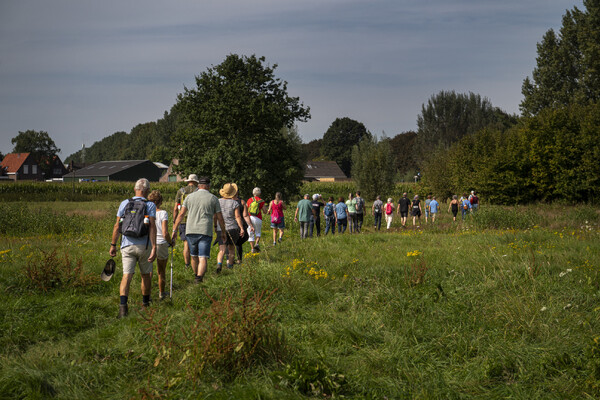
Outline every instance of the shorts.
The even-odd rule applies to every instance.
[[[123,274],[134,274],[136,264],[139,264],[140,272],[144,275],[152,273],[153,268],[153,264],[148,261],[151,251],[151,246],[141,245],[129,245],[121,249],[123,268]]]
[[[400,211],[400,215],[402,218],[406,218],[408,215],[408,211]]]
[[[169,247],[170,247],[168,243],[160,243],[162,244],[157,244],[157,259],[160,260],[167,260],[169,255]]]
[[[179,236],[182,241],[185,241],[186,239],[186,225],[185,223],[181,223],[178,228],[179,232]]]
[[[415,217],[420,217],[421,215],[421,211],[419,209],[416,209],[412,210],[412,216]]]
[[[250,216],[252,224],[254,228],[254,232],[252,233],[248,228],[248,233],[249,237],[247,241],[254,242],[256,237],[261,237],[262,223],[262,219],[259,218],[255,216]]]
[[[190,250],[190,255],[193,257],[210,258],[210,252],[211,248],[212,236],[210,236],[199,234],[187,234],[186,237]]]
[[[283,216],[282,216],[279,223],[274,223],[272,220],[270,225],[272,229],[285,229],[285,220]]]
[[[431,213],[429,212],[431,211],[425,210],[425,216],[428,217],[429,217]]]
[[[239,229],[230,229],[232,230],[227,230],[227,233],[224,239],[221,231],[217,231],[217,235],[218,243],[221,245],[235,245],[238,241],[240,236],[240,232]]]

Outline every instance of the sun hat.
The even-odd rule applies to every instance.
[[[114,273],[116,264],[114,260],[112,258],[107,261],[103,270],[101,274],[101,279],[104,281],[109,281],[112,277]]]
[[[220,191],[219,193],[223,198],[230,199],[234,197],[238,190],[237,184],[233,183],[226,183]]]
[[[190,182],[194,182],[199,183],[199,180],[197,175],[195,174],[190,174],[188,178],[184,181],[188,183]]]

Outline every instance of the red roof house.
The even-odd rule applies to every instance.
[[[2,171],[2,175],[6,175],[10,179],[15,181],[22,180],[43,180],[43,175],[41,169],[30,153],[12,153],[6,155],[0,164],[0,167]]]

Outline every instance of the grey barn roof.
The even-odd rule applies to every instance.
[[[326,178],[342,179],[346,179],[347,177],[343,172],[335,161],[308,161],[305,166],[305,178],[311,178],[315,179]]]
[[[138,179],[128,173],[130,172],[139,177],[145,177],[152,181],[156,181],[160,176],[160,170],[155,164],[148,160],[121,160],[117,161],[102,161],[85,167],[74,172],[76,178],[93,177],[109,177],[114,180],[133,180]],[[63,178],[73,178],[72,172],[63,176]]]

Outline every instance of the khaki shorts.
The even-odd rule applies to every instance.
[[[169,247],[170,247],[168,243],[163,243],[161,244],[157,244],[157,259],[160,260],[167,260],[169,256]]]
[[[148,261],[151,251],[151,246],[139,245],[131,245],[121,249],[123,268],[123,274],[134,274],[136,264],[139,263],[141,274],[150,274],[153,269],[153,264]]]

